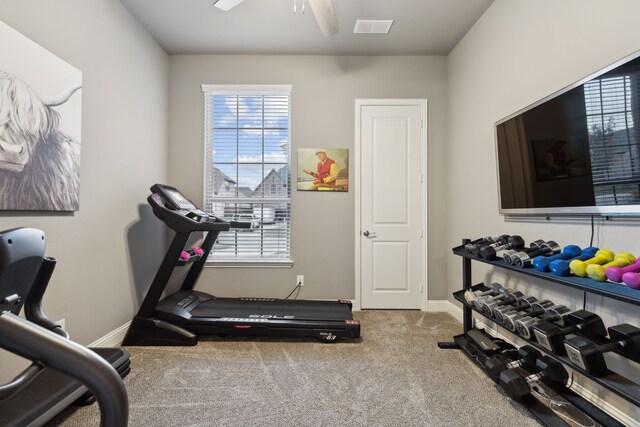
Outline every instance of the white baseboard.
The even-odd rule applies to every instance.
[[[110,332],[92,343],[87,346],[89,347],[119,347],[121,344],[132,321],[130,321]]]
[[[462,308],[448,300],[428,300],[425,312],[445,312],[449,314],[462,323],[463,316],[463,312]]]

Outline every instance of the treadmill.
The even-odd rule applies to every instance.
[[[334,342],[339,338],[358,338],[360,334],[360,322],[352,317],[352,304],[350,300],[321,301],[264,298],[219,298],[193,289],[211,250],[220,232],[236,228],[251,228],[249,223],[229,222],[201,211],[177,189],[168,185],[156,184],[151,187],[152,193],[147,199],[155,215],[167,225],[175,234],[156,275],[123,341],[124,346],[185,346],[197,344],[197,336],[205,334],[261,336],[265,335],[315,337],[324,342]],[[160,300],[174,270],[177,266],[186,266],[188,270],[179,290]],[[192,232],[207,232],[201,247],[186,248]]]

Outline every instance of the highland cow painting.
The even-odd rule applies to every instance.
[[[25,211],[77,211],[79,207],[79,186],[82,73],[0,21],[0,210]]]

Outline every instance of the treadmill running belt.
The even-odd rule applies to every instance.
[[[203,302],[190,312],[193,317],[219,318],[226,317],[275,316],[282,317],[288,315],[287,319],[306,320],[336,321],[336,319],[352,319],[351,311],[349,305],[340,303],[336,301],[308,301],[286,300],[271,300],[255,302],[233,298],[217,298]]]

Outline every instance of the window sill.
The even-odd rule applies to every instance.
[[[218,268],[222,267],[223,268],[292,268],[293,264],[293,260],[283,260],[261,261],[219,261],[209,260],[205,262],[205,268]]]

